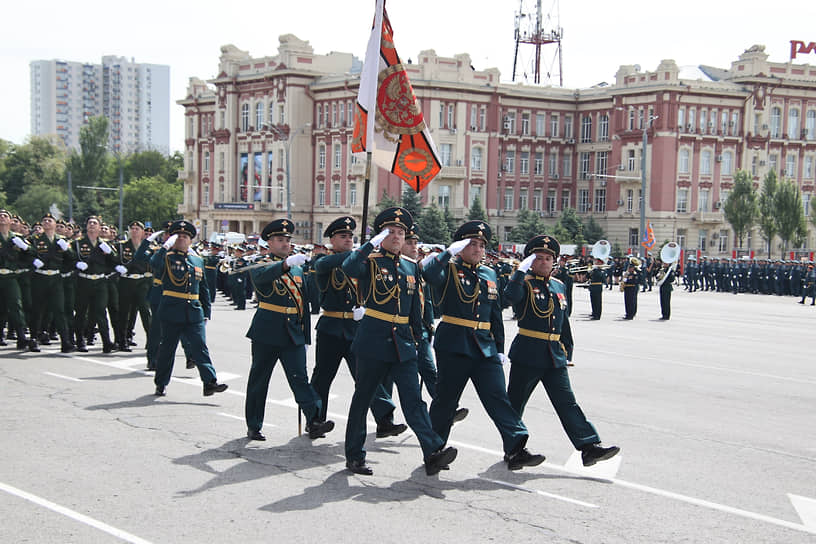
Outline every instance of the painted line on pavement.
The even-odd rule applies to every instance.
[[[44,374],[63,379],[77,382],[81,382],[84,380],[76,378],[50,372],[44,372]]]
[[[0,482],[0,490],[31,502],[101,531],[109,534],[127,542],[135,544],[151,544],[150,542],[125,531],[112,526],[37,496],[14,487]]]
[[[229,418],[242,421],[246,421],[244,417],[237,416],[230,414],[222,412],[218,412],[218,415]],[[264,422],[263,427],[278,427],[277,425],[269,423],[265,423]]]
[[[550,493],[502,481],[489,478],[486,478],[477,476],[479,479],[518,490],[527,492],[570,503],[589,508],[599,508],[599,506],[594,504],[574,499],[560,495]]]

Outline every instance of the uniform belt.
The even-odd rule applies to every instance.
[[[69,278],[73,276],[73,272],[69,272],[67,273],[61,273],[61,277],[64,278]]]
[[[121,276],[122,278],[129,279],[142,279],[146,277],[146,275],[144,274],[126,274]]]
[[[205,269],[214,270],[217,268],[214,266],[205,266]]]
[[[491,323],[465,319],[447,315],[442,315],[441,322],[479,330],[490,330],[491,326]]]
[[[293,315],[294,314],[298,314],[298,309],[295,307],[282,306],[268,303],[264,302],[259,302],[259,308],[274,312]]]
[[[103,279],[107,277],[105,274],[86,274],[81,272],[77,274],[81,278],[92,280],[96,280]]]
[[[400,324],[409,324],[409,317],[407,316],[394,315],[367,308],[365,310],[365,315],[379,320],[391,323]]]
[[[544,340],[553,341],[560,341],[560,334],[554,334],[537,331],[523,328],[518,328],[518,334],[525,336]]]
[[[4,269],[0,269],[0,275],[7,275],[16,273],[16,270]]]
[[[145,278],[153,277],[153,276],[152,272],[145,272],[144,275]]]
[[[591,282],[590,285],[603,285],[603,283],[601,282]]]
[[[329,317],[341,319],[353,319],[354,315],[353,312],[329,311],[323,311],[322,316]]]
[[[171,297],[184,299],[189,300],[199,300],[199,293],[186,293],[178,292],[167,290],[162,290],[162,296],[167,296]]]
[[[35,273],[47,276],[52,276],[60,273],[59,270],[45,269],[46,270],[38,269],[34,271],[36,272]]]
[[[159,279],[155,278],[152,280],[152,284],[158,286],[158,285],[162,285],[162,281]]]

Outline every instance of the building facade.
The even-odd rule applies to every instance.
[[[100,65],[56,60],[39,60],[30,62],[31,90],[31,135],[57,135],[69,149],[79,149],[79,130],[90,117],[103,115],[109,119],[109,139],[111,151],[126,153],[147,150],[154,150],[169,154],[170,101],[169,84],[169,66],[139,63],[122,57],[104,56]]]
[[[806,215],[814,188],[816,149],[816,66],[770,62],[761,45],[746,50],[728,69],[680,67],[666,59],[653,71],[642,71],[636,66],[620,66],[615,83],[581,90],[500,83],[498,69],[474,70],[467,54],[446,58],[427,50],[405,66],[443,163],[442,171],[421,194],[422,203],[447,207],[456,219],[463,219],[476,196],[481,200],[500,241],[514,242],[509,235],[521,209],[533,210],[554,225],[563,209],[574,208],[582,218],[594,217],[610,241],[624,248],[639,246],[642,155],[646,156],[646,213],[659,243],[675,239],[684,247],[715,255],[730,254],[736,242],[721,210],[738,168],[750,172],[758,186],[770,168],[795,181],[802,191]],[[232,46],[223,46],[218,77],[208,82],[192,79],[183,105],[186,113],[185,192],[180,210],[187,219],[200,220],[204,235],[221,230],[259,232],[268,221],[287,214],[287,193],[299,243],[320,241],[325,224],[346,213],[361,219],[366,165],[349,152],[361,61],[348,54],[315,55],[308,43],[290,35],[281,36],[278,55],[256,59]],[[385,193],[398,199],[405,185],[387,171],[373,167],[370,182],[370,207]],[[754,231],[743,245],[760,250],[764,245]],[[811,233],[805,246],[814,246]]]

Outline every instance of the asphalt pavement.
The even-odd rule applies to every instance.
[[[410,431],[393,438],[375,439],[373,421],[369,420],[368,457],[375,476],[354,476],[344,469],[343,437],[353,384],[344,364],[334,383],[328,413],[338,426],[324,440],[298,436],[297,410],[282,369],[276,368],[270,384],[263,442],[248,442],[243,412],[251,345],[244,335],[255,310],[235,311],[219,293],[206,334],[219,379],[229,385],[227,392],[204,398],[196,370],[186,370],[180,348],[166,398],[153,396],[152,373],[144,371],[144,331],[138,330],[134,352],[103,355],[99,342],[86,354],[60,355],[58,341],[37,354],[0,347],[0,420],[3,432],[0,480],[0,542],[380,542],[541,542],[556,543],[723,542],[816,542],[816,439],[813,434],[816,405],[816,373],[812,353],[816,307],[798,305],[793,297],[674,291],[672,320],[661,322],[657,291],[640,294],[637,318],[623,321],[623,294],[605,290],[602,320],[590,322],[588,292],[577,287],[571,322],[576,342],[575,362],[569,373],[578,402],[607,445],[621,446],[619,456],[586,469],[564,433],[542,387],[534,393],[523,418],[531,433],[529,448],[548,457],[541,466],[511,473],[502,460],[500,437],[469,384],[460,402],[471,414],[454,428],[449,441],[460,453],[448,471],[426,477],[418,443]],[[504,314],[508,348],[517,328],[509,311]],[[314,347],[308,348],[308,365],[313,368]]]

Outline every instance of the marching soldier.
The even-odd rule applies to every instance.
[[[809,295],[811,298],[811,305],[816,304],[816,269],[814,269],[814,263],[810,261],[807,267],[807,272],[804,279],[804,287],[802,290],[802,297],[799,303],[801,304],[805,304],[805,300]]]
[[[589,290],[592,313],[591,320],[600,320],[602,312],[602,298],[604,282],[606,274],[602,267],[604,263],[602,259],[595,259],[595,265],[590,272],[589,285]]]
[[[597,431],[587,419],[577,403],[570,384],[567,367],[568,351],[572,350],[573,341],[568,318],[566,292],[563,284],[551,275],[555,259],[561,249],[558,241],[551,236],[539,235],[531,239],[525,247],[525,259],[518,267],[505,291],[505,295],[517,311],[519,329],[509,352],[511,364],[507,394],[513,407],[521,417],[532,393],[538,383],[542,383],[567,435],[575,448],[582,452],[582,462],[585,467],[615,456],[620,450],[617,446],[603,447]]]
[[[332,253],[318,259],[314,265],[316,285],[319,290],[323,312],[316,326],[317,343],[315,361],[311,384],[321,399],[321,419],[326,419],[330,387],[337,373],[341,359],[345,359],[352,377],[356,380],[356,357],[351,347],[364,313],[357,281],[343,271],[342,264],[354,246],[353,233],[357,222],[351,217],[345,216],[336,219],[328,225],[323,235],[329,239],[332,246]],[[382,438],[399,435],[407,429],[406,425],[393,423],[393,414],[396,407],[391,397],[382,384],[376,388],[370,408],[377,424],[377,437]]]
[[[260,237],[268,244],[271,257],[270,265],[250,270],[249,276],[259,303],[250,328],[246,336],[251,339],[252,363],[248,379],[245,412],[247,427],[247,437],[251,440],[265,440],[262,430],[269,381],[276,362],[280,360],[297,404],[307,419],[306,429],[311,440],[323,437],[334,428],[334,422],[321,419],[321,400],[308,381],[306,366],[306,346],[311,343],[310,313],[308,309],[308,295],[301,266],[307,261],[306,255],[300,254],[291,255],[291,236],[294,231],[294,224],[286,219],[279,219],[267,224]]]
[[[110,339],[107,315],[108,297],[107,276],[115,265],[116,254],[113,248],[100,238],[101,223],[98,217],[90,216],[86,221],[86,235],[73,243],[73,247],[78,260],[75,265],[79,272],[77,286],[75,328],[77,339],[77,351],[86,352],[85,333],[90,319],[91,326],[96,325],[103,343],[103,353],[112,353],[113,345]]]
[[[234,259],[232,262],[232,269],[228,278],[229,286],[233,303],[236,307],[235,310],[246,310],[246,284],[247,278],[245,272],[239,272],[239,270],[248,264],[244,258],[246,247],[242,245],[239,245],[234,248]]]
[[[212,364],[206,343],[205,322],[211,317],[211,306],[205,284],[203,260],[189,250],[191,242],[196,234],[196,229],[191,223],[182,220],[172,223],[169,230],[170,236],[159,250],[152,255],[149,261],[155,277],[161,281],[162,292],[158,315],[161,322],[161,340],[156,365],[156,373],[154,379],[156,396],[164,396],[172,374],[174,356],[180,338],[186,339],[190,349],[188,356],[194,360],[203,384],[203,395],[208,396],[225,391],[229,386],[217,382],[215,369]]]
[[[671,312],[671,295],[675,278],[674,267],[667,263],[663,263],[663,271],[665,275],[659,280],[663,283],[659,283],[660,294],[661,320],[669,320]]]
[[[454,241],[448,249],[428,262],[422,275],[439,295],[439,306],[442,316],[436,331],[434,344],[438,373],[437,397],[432,402],[430,413],[435,432],[447,442],[459,400],[468,380],[472,381],[482,404],[501,435],[506,461],[510,470],[517,470],[527,466],[537,466],[545,460],[544,456],[530,453],[525,446],[530,435],[508,399],[502,365],[504,361],[504,332],[501,303],[495,274],[492,269],[480,264],[484,256],[485,247],[491,236],[490,226],[481,221],[469,221],[458,228],[453,237]]]
[[[205,273],[211,304],[215,301],[217,281],[217,269],[220,262],[220,258],[218,255],[221,249],[221,245],[215,242],[211,242],[208,249],[203,256],[205,267]]]
[[[23,350],[40,351],[35,342],[30,343],[25,334],[26,323],[22,305],[22,298],[19,285],[16,278],[17,270],[31,260],[31,248],[18,233],[11,230],[12,216],[6,209],[0,209],[0,309],[4,309],[10,325],[10,330],[16,331],[17,349]]]
[[[621,286],[624,293],[625,311],[625,315],[623,319],[627,320],[631,320],[635,317],[637,310],[637,305],[638,287],[640,283],[640,275],[639,268],[641,263],[639,259],[635,257],[629,257],[628,266],[621,281]]]
[[[346,466],[353,473],[371,475],[374,471],[365,463],[366,413],[378,388],[388,375],[396,383],[403,412],[407,422],[418,438],[423,453],[426,474],[433,475],[449,465],[457,457],[457,449],[445,446],[445,440],[434,431],[419,388],[417,361],[417,341],[422,335],[422,311],[418,287],[418,266],[400,255],[405,236],[413,223],[410,213],[403,208],[392,207],[384,210],[376,217],[373,225],[378,234],[347,257],[343,264],[343,271],[358,282],[361,296],[365,303],[365,313],[351,348],[357,359],[355,390],[350,406],[345,440]]]
[[[554,274],[555,277],[565,285],[568,306],[567,311],[569,316],[571,314],[573,296],[572,298],[573,290],[573,283],[574,285],[573,277],[569,274],[568,265],[568,261],[569,255],[560,255],[559,264]]]
[[[65,307],[63,281],[61,273],[66,264],[74,263],[75,259],[68,243],[64,238],[56,233],[57,222],[51,213],[46,213],[42,219],[43,232],[32,236],[30,240],[35,259],[33,260],[34,272],[32,279],[33,295],[31,340],[32,346],[39,339],[42,344],[50,344],[46,317],[50,315],[61,339],[61,353],[71,353],[74,349],[71,340],[64,310]]]
[[[152,283],[152,277],[147,275],[149,271],[149,264],[144,261],[134,259],[135,255],[145,238],[144,224],[140,221],[132,221],[129,225],[129,240],[118,243],[119,263],[115,268],[120,275],[119,284],[119,321],[117,325],[119,340],[118,347],[120,351],[130,352],[130,332],[135,324],[137,312],[140,316],[145,333],[149,332],[151,324],[151,316],[147,296]]]

